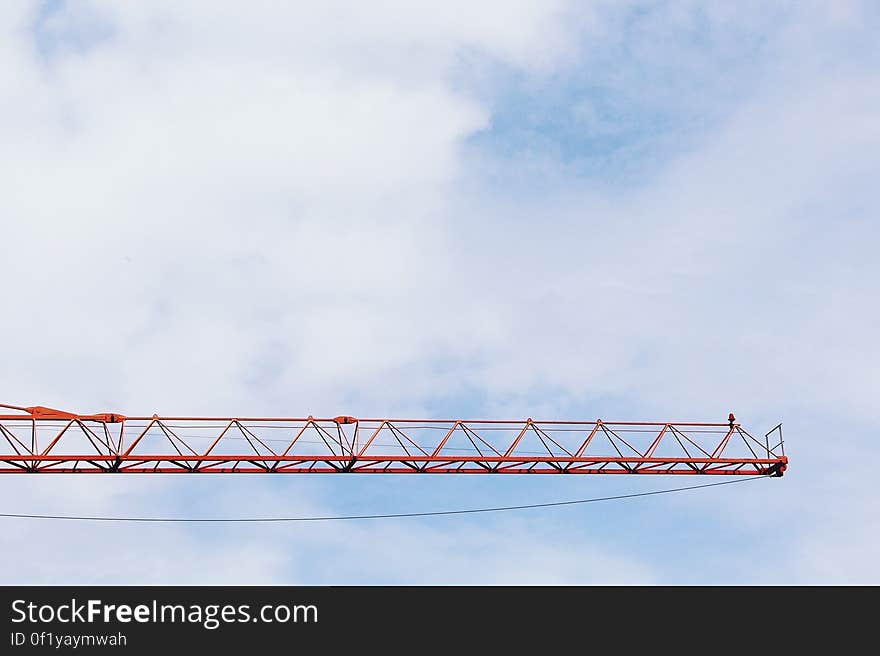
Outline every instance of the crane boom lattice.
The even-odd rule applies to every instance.
[[[0,473],[331,473],[566,474],[782,475],[787,465],[780,425],[759,440],[737,423],[732,413],[727,423],[606,421],[414,419],[335,417],[330,418],[125,416],[115,413],[81,415],[38,406],[28,407],[2,405],[9,413],[0,415]]]

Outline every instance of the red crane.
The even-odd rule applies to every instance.
[[[123,416],[117,413],[77,414],[39,406],[25,407],[0,404],[9,413],[0,415],[0,473],[363,473],[632,474],[783,475],[787,465],[780,425],[764,435],[763,442],[744,430],[732,413],[724,423],[607,421],[467,420],[368,418],[341,416],[331,418]]]

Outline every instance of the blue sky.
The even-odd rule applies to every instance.
[[[503,515],[309,526],[139,527],[10,522],[0,538],[0,551],[17,564],[7,582],[258,583],[877,582],[880,572],[873,554],[880,524],[871,484],[880,361],[875,343],[880,123],[879,12],[870,2],[726,3],[603,2],[389,3],[367,9],[341,3],[291,6],[156,2],[141,6],[95,1],[5,4],[0,11],[0,163],[8,319],[0,327],[6,365],[0,373],[3,402],[125,413],[448,416],[723,420],[731,410],[756,433],[784,421],[792,466],[784,478],[639,501]],[[512,504],[597,496],[667,486],[667,479],[612,477],[344,477],[10,477],[1,481],[4,511],[165,515],[340,514]]]

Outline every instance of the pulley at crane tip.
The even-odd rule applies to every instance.
[[[766,475],[773,477],[782,477],[785,472],[787,468],[788,463],[787,458],[783,458],[782,460],[774,464],[766,471]]]

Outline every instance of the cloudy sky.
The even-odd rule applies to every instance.
[[[4,283],[0,402],[131,414],[362,415],[724,420],[731,410],[757,434],[784,420],[791,467],[784,478],[641,500],[502,515],[317,525],[115,526],[2,519],[3,583],[237,583],[880,582],[880,513],[873,477],[878,444],[880,227],[880,11],[874,2],[569,2],[564,1],[317,3],[167,1],[20,1],[0,3],[0,251]],[[665,487],[668,479],[604,477],[58,477],[0,479],[0,512],[173,515],[293,515],[406,511],[570,499]]]

